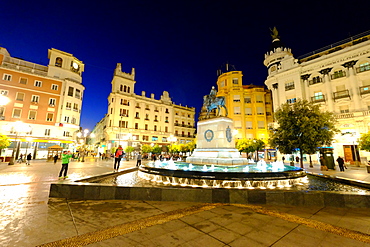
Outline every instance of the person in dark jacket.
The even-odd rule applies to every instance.
[[[341,172],[342,170],[344,173],[344,162],[343,157],[342,159],[339,155],[336,161],[338,162],[338,164]]]

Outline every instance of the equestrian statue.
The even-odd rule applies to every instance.
[[[220,116],[221,107],[223,107],[225,110],[225,117],[227,117],[228,113],[228,111],[225,105],[225,97],[221,96],[216,97],[217,92],[214,86],[213,86],[211,90],[209,95],[205,95],[204,98],[203,106],[205,107],[207,111],[206,118],[210,118],[209,117],[210,112],[214,109],[218,109],[216,116]]]

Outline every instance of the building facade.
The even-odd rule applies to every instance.
[[[227,69],[231,66],[226,66],[227,68],[225,72],[219,71],[219,75],[217,81],[217,90],[218,88],[217,96],[224,96],[226,101],[226,106],[228,110],[228,117],[234,120],[234,127],[237,131],[235,138],[240,139],[244,138],[249,139],[261,139],[267,143],[268,137],[268,125],[273,122],[272,111],[273,113],[271,92],[263,86],[249,85],[243,85],[242,79],[243,75],[241,71],[232,70],[230,71]]]
[[[195,108],[173,104],[168,92],[164,91],[159,100],[155,98],[153,93],[148,98],[144,90],[140,95],[134,94],[135,84],[135,71],[133,68],[131,73],[122,72],[121,64],[118,63],[116,67],[112,81],[112,90],[108,98],[108,111],[104,118],[97,124],[92,132],[95,136],[92,141],[95,145],[98,152],[103,153],[110,152],[111,148],[121,145],[124,147],[131,146],[138,150],[144,145],[153,145],[166,146],[176,141],[184,144],[194,140],[195,128],[194,126]]]
[[[11,146],[2,153],[2,156],[11,156],[14,151],[17,158],[19,154],[31,153],[34,158],[46,158],[48,147],[56,144],[66,148],[74,148],[74,137],[76,133],[80,128],[80,118],[83,95],[85,87],[82,84],[82,73],[84,70],[84,64],[71,54],[55,49],[49,49],[48,54],[49,64],[46,66],[34,63],[17,58],[11,56],[5,48],[0,47],[0,93],[11,101],[5,105],[0,106],[0,125],[1,133],[8,136],[12,142]]]
[[[264,64],[268,70],[268,76],[265,83],[272,92],[273,103],[275,111],[283,103],[294,103],[298,98],[307,100],[320,105],[322,109],[327,110],[334,113],[338,121],[337,127],[341,132],[336,136],[332,145],[335,157],[340,156],[345,157],[345,161],[352,162],[359,159],[359,157],[368,157],[369,153],[362,151],[358,152],[357,146],[360,135],[369,131],[370,119],[370,60],[369,56],[370,52],[370,31],[347,39],[308,54],[296,59],[291,50],[282,43],[275,29],[271,47],[267,54],[265,54]]]

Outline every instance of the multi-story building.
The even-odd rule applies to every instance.
[[[152,93],[150,97],[146,97],[146,92],[142,91],[141,95],[134,94],[134,90],[136,82],[134,69],[129,73],[122,72],[121,65],[119,62],[116,67],[112,81],[112,90],[108,98],[108,111],[104,118],[97,124],[92,132],[96,137],[92,140],[98,148],[98,152],[109,152],[111,148],[120,145],[124,147],[131,146],[139,149],[143,144],[164,146],[168,145],[177,138],[177,143],[187,143],[194,139],[195,128],[194,126],[195,108],[173,104],[168,92],[165,90],[158,101]]]
[[[41,65],[13,57],[9,53],[5,48],[0,47],[0,93],[9,98],[10,102],[0,107],[0,125],[1,133],[10,137],[12,144],[1,156],[11,156],[13,151],[16,150],[16,157],[20,153],[30,153],[36,158],[46,158],[48,147],[56,144],[66,148],[72,148],[74,144],[74,134],[79,131],[81,108],[83,95],[85,87],[82,84],[82,73],[84,70],[84,64],[71,54],[55,49],[49,49],[48,54],[49,62],[48,66]]]
[[[265,56],[264,64],[268,70],[268,76],[265,83],[272,93],[274,109],[278,109],[280,105],[287,102],[291,103],[295,102],[297,98],[304,99],[321,105],[322,109],[330,111],[334,113],[338,121],[337,127],[342,132],[336,136],[333,144],[334,152],[334,156],[344,156],[346,161],[351,161],[358,160],[360,156],[366,157],[369,153],[356,151],[358,139],[362,133],[366,133],[369,131],[370,119],[370,60],[369,56],[370,52],[370,31],[336,43],[300,57],[297,59],[293,56],[292,51],[281,42],[276,30],[275,31],[271,47]]]
[[[238,132],[235,137],[238,139],[244,138],[249,139],[260,139],[267,142],[268,138],[268,125],[273,122],[272,111],[273,113],[271,92],[263,86],[251,85],[243,85],[242,79],[243,75],[241,71],[231,70],[230,72],[229,68],[233,68],[233,66],[227,65],[225,71],[219,70],[219,75],[217,81],[217,85],[218,91],[217,96],[225,96],[226,106],[228,110],[228,117],[234,120],[234,127]]]

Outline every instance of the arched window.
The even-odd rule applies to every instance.
[[[130,87],[128,87],[127,90],[128,93],[130,93]]]
[[[63,59],[59,57],[57,57],[55,62],[55,66],[58,67],[62,67]]]
[[[125,84],[124,89],[123,91],[126,92],[127,88]]]
[[[123,85],[120,85],[120,91],[124,90],[123,89]]]

